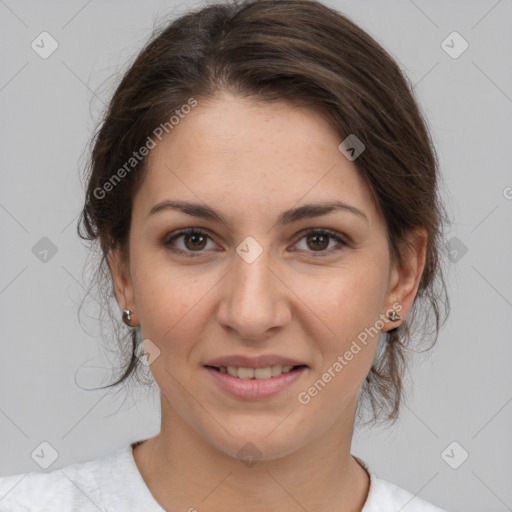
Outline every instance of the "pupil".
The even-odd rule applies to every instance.
[[[192,234],[194,235],[188,235],[187,237],[187,241],[194,240],[192,243],[195,247],[196,249],[199,248],[203,248],[204,246],[205,237],[201,236],[203,235],[196,234]],[[198,248],[197,241],[198,237],[199,239],[203,239],[203,245],[202,245],[199,247]]]
[[[319,238],[324,240],[324,242],[327,242],[327,243],[319,244],[321,245],[320,249],[324,249],[328,246],[327,238],[329,238],[327,236],[320,234],[314,234],[309,237],[308,236],[308,240],[314,239],[316,244]]]

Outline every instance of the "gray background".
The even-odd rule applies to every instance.
[[[159,429],[158,394],[127,391],[115,394],[81,389],[102,384],[97,372],[117,361],[113,353],[109,363],[99,349],[98,328],[94,320],[78,322],[78,306],[85,293],[87,252],[75,233],[76,219],[82,206],[83,191],[78,174],[86,156],[86,144],[113,87],[109,77],[121,70],[147,40],[155,21],[184,11],[185,3],[147,1],[143,2],[99,1],[35,2],[0,0],[0,35],[3,63],[0,71],[1,155],[0,223],[2,232],[0,282],[0,310],[2,330],[0,369],[0,476],[25,471],[42,471],[30,455],[45,440],[59,453],[49,470],[100,456],[129,442],[156,434]],[[451,511],[512,511],[512,374],[510,370],[512,319],[512,175],[510,162],[512,133],[512,1],[338,1],[327,2],[361,25],[395,57],[414,84],[416,94],[429,121],[439,153],[445,183],[443,192],[453,221],[446,242],[451,249],[449,289],[453,312],[431,354],[418,356],[413,370],[414,384],[399,423],[389,429],[365,430],[356,434],[352,452],[367,461],[378,474]],[[30,46],[42,31],[48,31],[60,46],[48,59],[42,59]],[[458,58],[451,58],[441,43],[455,30],[470,44]],[[58,251],[44,262],[32,250],[43,236],[51,240]],[[466,451],[470,455],[456,470],[449,466],[460,464]],[[453,42],[454,50],[461,48],[460,41]],[[459,444],[445,450],[454,440]]]

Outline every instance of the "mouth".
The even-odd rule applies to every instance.
[[[238,400],[247,401],[263,400],[279,394],[282,391],[289,388],[306,374],[309,366],[303,365],[276,365],[259,368],[237,367],[227,366],[227,367],[207,365],[203,366],[210,377],[216,389]]]
[[[206,368],[209,368],[220,373],[226,374],[239,379],[250,380],[250,379],[261,380],[276,378],[283,374],[294,372],[308,367],[305,365],[275,365],[259,368],[238,367],[230,366],[219,366],[205,365]]]

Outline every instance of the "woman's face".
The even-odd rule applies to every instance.
[[[134,325],[140,324],[150,354],[151,370],[162,394],[163,416],[169,420],[169,429],[181,424],[224,453],[236,457],[241,449],[258,450],[258,457],[270,459],[288,454],[325,435],[340,439],[340,433],[351,431],[358,391],[372,364],[379,336],[374,334],[400,325],[387,320],[387,313],[393,308],[404,318],[411,306],[419,277],[391,268],[385,226],[354,164],[339,151],[340,137],[317,112],[286,103],[264,104],[225,93],[208,102],[201,102],[149,153],[146,179],[134,199],[129,244],[129,271],[123,274],[120,266],[112,265],[120,307],[131,308]],[[260,370],[252,381],[206,367],[223,365],[216,358],[245,355],[249,360],[232,365],[247,368],[269,367],[277,375],[284,360],[304,368],[276,377],[269,376],[269,370]],[[187,204],[188,213],[164,204],[171,201]],[[323,207],[336,201],[348,206],[323,211]],[[181,229],[194,229],[200,233],[179,235]],[[250,360],[259,356],[269,356],[271,360]],[[313,228],[318,234],[306,234]]]

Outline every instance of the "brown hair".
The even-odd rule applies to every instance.
[[[262,101],[293,101],[312,106],[324,114],[340,134],[340,141],[354,133],[367,148],[354,162],[370,190],[386,224],[392,262],[400,264],[407,248],[404,244],[406,233],[421,225],[428,233],[426,263],[414,304],[406,320],[397,328],[382,334],[374,363],[361,389],[361,397],[368,401],[373,420],[394,420],[398,416],[408,352],[412,347],[412,333],[422,332],[422,344],[431,336],[433,346],[450,309],[440,261],[445,212],[438,193],[438,159],[424,119],[414,98],[413,88],[391,56],[368,34],[340,13],[316,1],[302,0],[257,0],[214,4],[185,14],[155,32],[121,80],[91,141],[92,155],[86,174],[87,184],[85,203],[78,225],[79,237],[89,241],[99,241],[102,255],[96,276],[108,302],[115,297],[107,261],[108,251],[118,246],[127,261],[132,200],[144,177],[146,157],[139,161],[107,190],[105,185],[118,169],[124,168],[134,152],[145,145],[158,126],[169,126],[169,117],[193,98],[198,101],[214,97],[221,89]],[[125,351],[119,326],[115,336],[128,359],[120,377],[108,387],[122,383],[141,366],[135,352],[140,341],[140,328],[132,330],[130,353]]]

